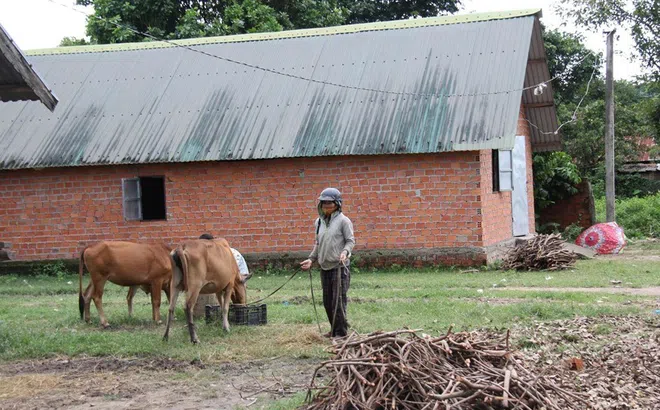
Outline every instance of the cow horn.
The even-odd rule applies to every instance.
[[[245,283],[252,277],[253,273],[254,272],[251,272],[247,275],[243,277],[242,278],[242,283]]]

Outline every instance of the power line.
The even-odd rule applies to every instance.
[[[589,92],[590,86],[592,82],[598,67],[599,60],[595,60],[594,67],[589,80],[587,84],[585,93],[581,98],[576,107],[572,115],[570,120],[563,122],[555,131],[551,132],[545,132],[526,118],[525,119],[530,125],[537,129],[540,134],[545,135],[557,135],[561,129],[564,126],[577,121],[577,113],[582,103]]]
[[[142,32],[131,27],[107,19],[103,17],[94,16],[99,19],[105,22],[130,31],[138,35],[157,41],[181,48],[220,60],[273,74],[318,84],[359,91],[363,91],[403,96],[447,98],[452,97],[469,97],[493,95],[506,94],[534,89],[536,95],[541,94],[550,82],[568,75],[568,73],[559,74],[552,78],[541,83],[518,89],[478,93],[454,94],[421,93],[407,92],[401,92],[364,87],[352,86],[339,83],[325,81],[283,72],[276,70],[217,55],[169,40],[156,37],[148,33]],[[84,15],[88,17],[90,16],[82,11],[53,0],[47,0],[52,3]],[[578,64],[590,55],[588,54],[576,63]]]

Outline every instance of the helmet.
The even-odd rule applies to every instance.
[[[322,201],[332,201],[336,204],[339,209],[341,209],[342,203],[342,199],[341,194],[339,190],[335,188],[327,188],[323,190],[318,199],[319,203]]]

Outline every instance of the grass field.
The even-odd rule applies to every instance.
[[[135,296],[133,317],[128,317],[125,299],[127,289],[108,283],[104,297],[104,308],[112,329],[100,329],[96,309],[92,306],[92,324],[80,321],[78,309],[78,277],[74,275],[18,277],[10,275],[0,277],[0,363],[65,357],[164,358],[189,362],[198,361],[206,364],[237,363],[285,357],[295,359],[318,361],[324,357],[328,342],[319,336],[310,295],[310,281],[306,273],[301,273],[284,288],[268,300],[268,325],[259,327],[233,327],[228,335],[217,326],[206,325],[200,318],[197,323],[201,345],[190,345],[181,307],[176,311],[177,318],[168,343],[161,340],[165,326],[151,323],[149,298],[142,292]],[[428,269],[415,270],[405,269],[382,271],[353,271],[349,294],[349,321],[353,330],[363,333],[407,327],[421,329],[428,333],[444,332],[451,325],[457,330],[483,328],[503,329],[518,324],[583,316],[649,314],[656,299],[652,297],[583,292],[571,288],[610,288],[610,280],[622,281],[621,286],[639,288],[660,286],[660,263],[643,260],[597,260],[579,261],[574,269],[561,272],[506,272],[494,270]],[[261,273],[254,274],[248,286],[248,298],[252,300],[264,296],[282,283],[291,272]],[[323,333],[329,329],[319,298],[321,294],[318,272],[314,272],[314,287]],[[287,408],[303,399],[298,395],[272,405]],[[547,292],[539,288],[565,288],[565,291]],[[165,317],[167,309],[165,299],[160,313]],[[527,290],[506,290],[513,287]]]

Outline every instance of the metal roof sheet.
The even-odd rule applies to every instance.
[[[25,57],[2,26],[0,24],[0,101],[24,101],[28,100],[37,101],[41,101],[51,112],[57,104],[57,99],[50,91],[42,80],[27,61]]]
[[[0,113],[0,168],[7,169],[60,166],[253,159],[311,156],[419,153],[513,147],[532,37],[539,10],[518,13],[458,16],[289,32],[189,40],[178,42],[206,54],[163,43],[61,48],[51,52],[40,51],[29,58],[47,77],[62,100],[54,116],[46,116],[42,108],[17,103],[4,106]],[[235,64],[208,54],[243,62],[249,66]]]

